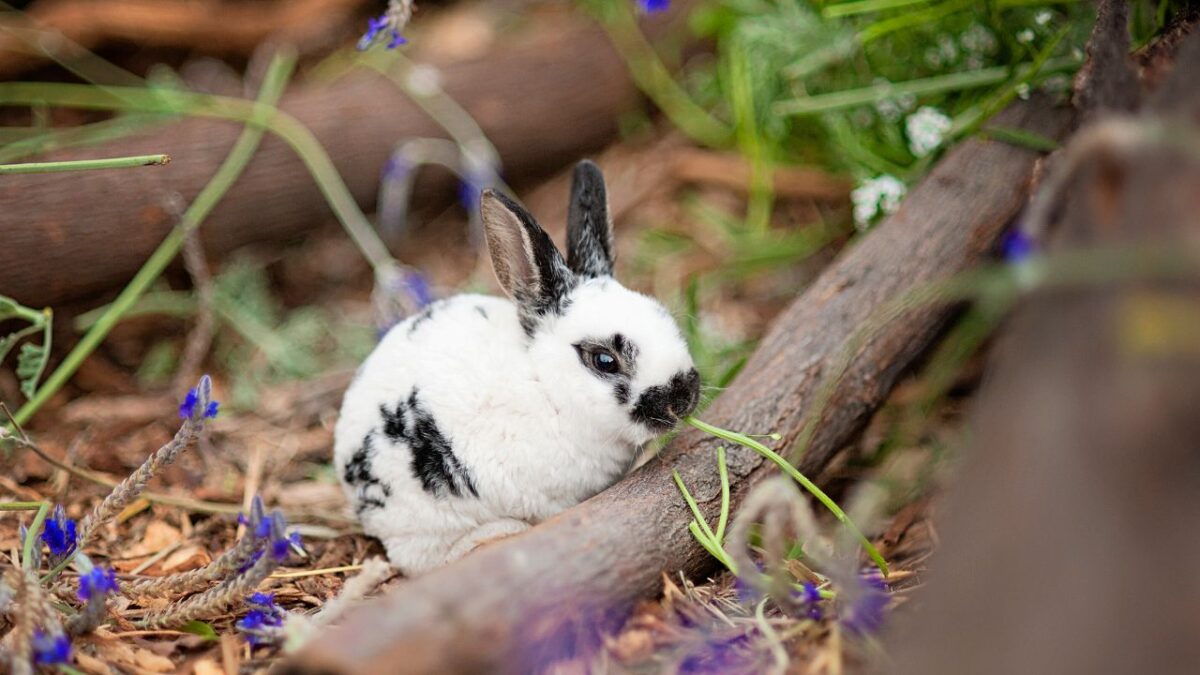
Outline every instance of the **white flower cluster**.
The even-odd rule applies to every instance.
[[[893,213],[898,207],[907,190],[905,184],[893,176],[886,174],[864,181],[852,191],[851,198],[853,205],[853,215],[856,226],[861,230],[865,230],[879,213],[888,214]]]
[[[910,150],[914,156],[919,158],[926,156],[942,144],[946,133],[950,130],[952,123],[951,119],[939,110],[928,106],[924,106],[906,119],[906,132]]]

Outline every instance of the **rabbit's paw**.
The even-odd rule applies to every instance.
[[[488,543],[521,533],[531,527],[529,523],[522,521],[510,519],[504,519],[487,523],[469,532],[457,541],[451,548],[447,556],[447,562],[453,561]]]

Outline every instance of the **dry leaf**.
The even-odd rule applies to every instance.
[[[113,675],[113,671],[108,666],[105,662],[82,651],[77,650],[74,655],[76,660],[76,665],[83,671],[95,675]]]
[[[168,556],[161,564],[161,575],[192,570],[202,567],[211,562],[211,557],[206,551],[196,545],[190,545],[184,547]]]
[[[136,665],[147,670],[160,673],[165,673],[174,670],[175,666],[171,660],[146,649],[139,648],[135,652]]]
[[[160,520],[153,520],[147,526],[145,534],[140,542],[122,552],[124,557],[132,557],[152,555],[183,540],[182,533],[176,528]]]
[[[194,675],[225,675],[225,671],[214,661],[209,659],[202,659],[194,663]]]

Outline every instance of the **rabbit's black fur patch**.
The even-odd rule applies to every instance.
[[[418,388],[413,388],[408,398],[397,402],[394,410],[388,410],[386,406],[380,406],[384,434],[393,442],[407,446],[411,453],[411,468],[425,491],[437,497],[442,497],[449,494],[460,498],[465,491],[478,498],[478,493],[470,473],[453,452],[450,442],[441,431],[434,417],[421,405]]]
[[[361,445],[350,458],[343,468],[343,477],[347,484],[354,486],[358,495],[358,502],[355,509],[360,513],[369,508],[382,508],[384,504],[384,499],[392,494],[390,487],[373,474],[372,459],[375,452],[373,445],[374,430],[364,437]]]

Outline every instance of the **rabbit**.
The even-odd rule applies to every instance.
[[[566,260],[527,210],[500,192],[484,191],[480,205],[486,241],[496,277],[507,298],[462,294],[435,303],[389,330],[362,366],[345,395],[334,437],[335,468],[366,533],[382,541],[393,566],[412,577],[454,560],[489,541],[516,534],[604,490],[628,471],[645,445],[696,409],[701,382],[683,335],[668,310],[656,300],[625,288],[613,278],[613,239],[603,175],[595,164],[585,160],[574,169],[568,218],[568,243]]]

